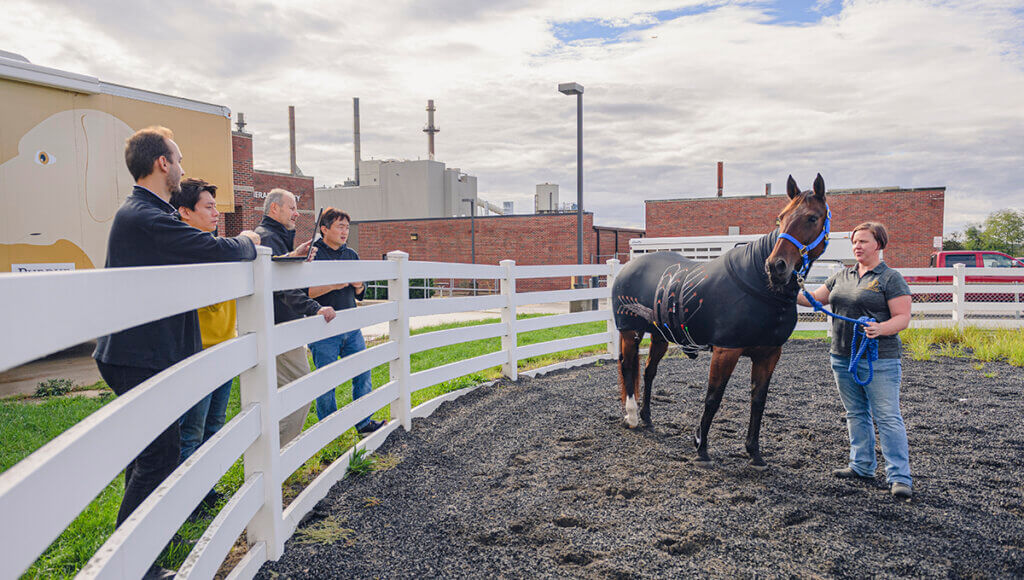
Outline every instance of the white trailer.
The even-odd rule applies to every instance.
[[[676,252],[691,260],[706,261],[711,260],[738,246],[745,245],[762,237],[762,235],[738,235],[641,238],[630,239],[630,259],[643,254],[662,251]],[[830,266],[835,264],[850,265],[856,262],[850,242],[850,232],[830,232],[828,247],[824,254],[817,260],[812,268],[808,281],[824,281]]]

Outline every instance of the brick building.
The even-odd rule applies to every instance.
[[[576,213],[553,213],[548,214],[390,220],[356,221],[358,251],[363,259],[382,259],[388,251],[401,250],[410,254],[410,260],[472,263],[472,226],[475,219],[476,263],[495,265],[505,259],[514,259],[518,265],[571,264],[577,262]],[[601,254],[602,262],[615,253],[628,253],[630,239],[644,235],[642,230],[593,227],[593,214],[585,212],[583,216],[583,245],[584,261],[590,263],[593,255]],[[569,278],[523,281],[516,288],[520,291],[528,291],[569,288]]]
[[[889,246],[884,250],[886,264],[895,267],[927,267],[930,254],[935,251],[932,239],[943,236],[944,204],[945,187],[909,189],[863,189],[828,191],[827,198],[833,217],[832,231],[848,231],[864,221],[878,221],[886,226],[890,236]],[[730,227],[739,227],[739,234],[762,234],[772,229],[776,217],[789,201],[787,195],[747,196],[713,197],[646,201],[646,237],[730,235]]]
[[[235,211],[225,215],[219,228],[221,234],[232,236],[236,235],[241,231],[254,229],[263,218],[263,206],[267,192],[275,188],[284,188],[296,194],[300,213],[296,228],[296,242],[300,243],[308,239],[312,234],[315,215],[313,207],[314,197],[314,177],[253,169],[253,149],[252,134],[234,131],[232,137]]]

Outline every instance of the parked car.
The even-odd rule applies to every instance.
[[[935,252],[931,255],[929,267],[938,268],[950,268],[962,263],[967,270],[966,284],[1024,284],[1024,261],[998,251],[959,250]],[[964,294],[966,302],[1013,302],[1019,300],[1018,293],[968,293]],[[908,284],[952,284],[952,275],[923,276],[904,276]],[[947,302],[951,300],[951,294],[915,294],[915,301]],[[990,275],[970,275],[970,268],[1007,268],[1007,275],[996,276]]]
[[[995,251],[966,250],[944,251],[933,253],[930,259],[929,267],[938,268],[951,268],[958,264],[963,264],[965,268],[1020,268],[1020,270],[1008,272],[1009,276],[973,276],[968,274],[966,278],[967,283],[1002,283],[1009,282],[1024,283],[1024,262],[1004,253]],[[907,276],[906,281],[911,284],[935,283],[952,284],[952,276]]]

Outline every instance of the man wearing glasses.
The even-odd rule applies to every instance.
[[[314,242],[317,249],[315,260],[359,260],[358,254],[346,245],[351,221],[349,214],[332,207],[325,209],[318,224],[322,238]],[[365,342],[360,328],[309,344],[314,364],[318,369],[346,356],[365,350]],[[337,311],[356,308],[356,300],[363,300],[365,286],[359,282],[309,287],[309,296],[325,306],[331,306]],[[337,410],[335,388],[315,399],[318,418],[322,420]],[[372,389],[371,372],[367,370],[352,379],[352,396],[353,400],[370,393]],[[377,430],[387,422],[366,417],[355,426],[360,434],[368,434]]]

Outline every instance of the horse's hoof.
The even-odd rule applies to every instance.
[[[630,429],[634,429],[638,426],[637,425],[636,423],[631,424],[628,416],[624,416],[622,422],[623,427]]]
[[[749,464],[752,469],[762,472],[767,470],[768,469],[768,465],[767,464],[763,462],[759,464],[757,463],[752,462]]]
[[[705,469],[709,469],[713,467],[713,462],[709,459],[698,459],[694,461],[694,465],[700,468]]]

